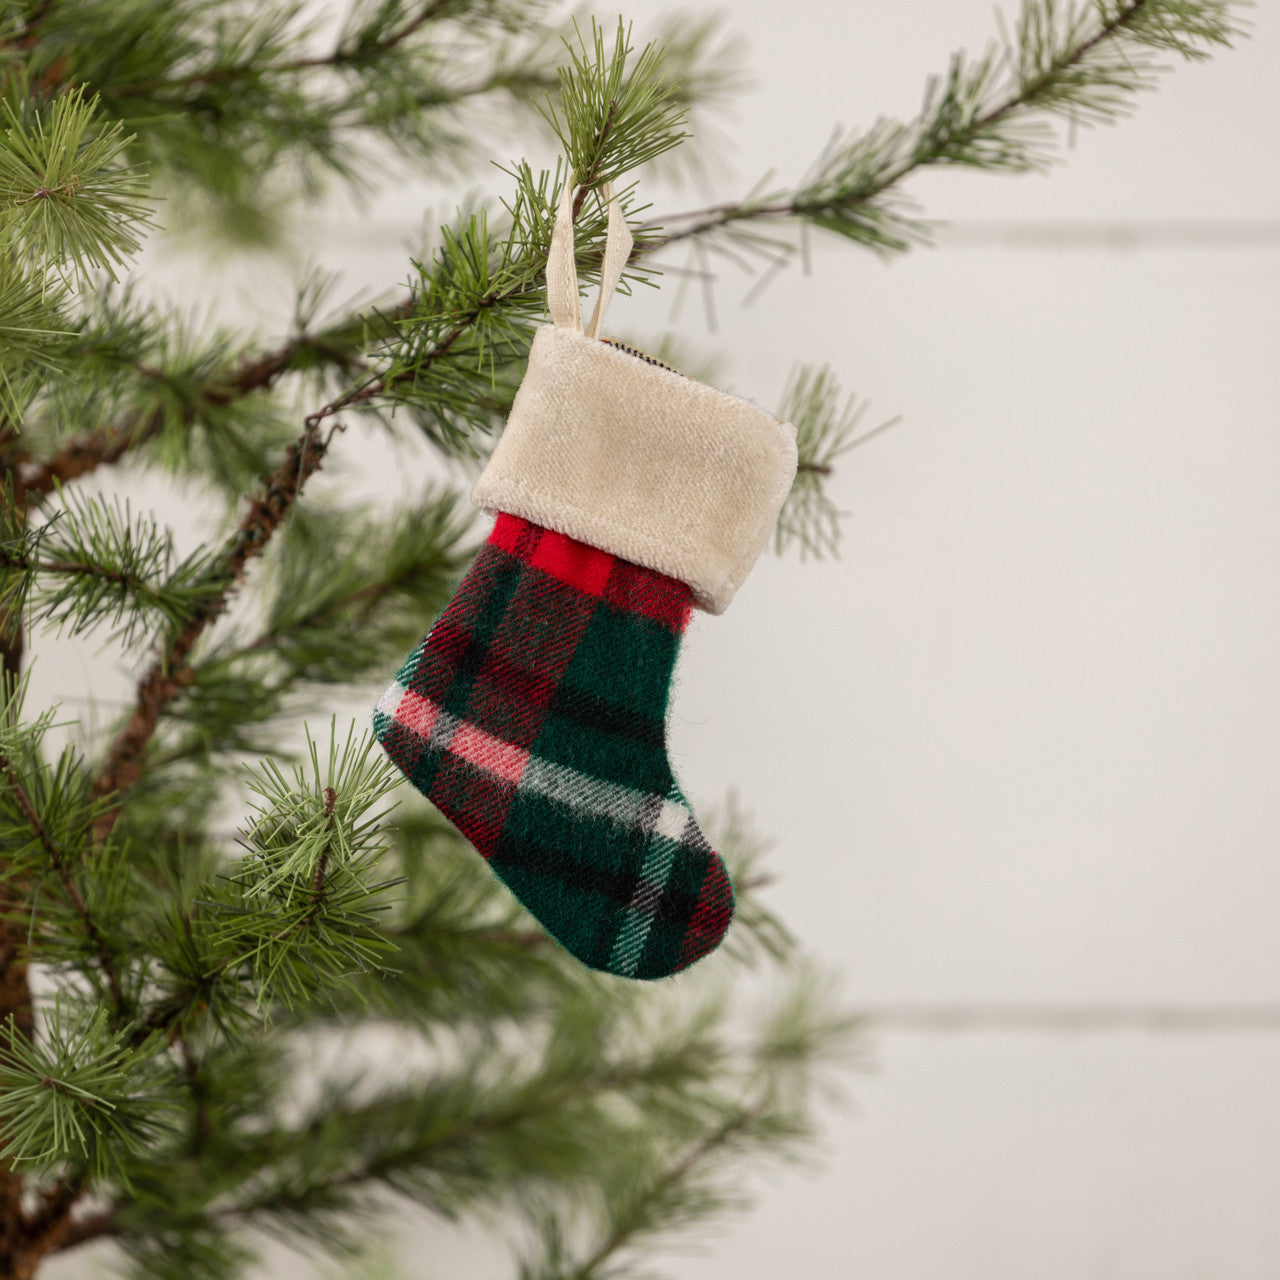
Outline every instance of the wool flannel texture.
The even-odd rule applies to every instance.
[[[665,725],[671,675],[693,600],[689,585],[513,515],[503,513],[448,607],[383,695],[374,714],[375,731],[390,758],[472,844],[550,934],[587,966],[632,978],[655,979],[684,969],[716,946],[729,926],[735,904],[726,867],[702,834],[667,762]]]

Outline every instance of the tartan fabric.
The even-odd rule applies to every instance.
[[[553,936],[585,965],[631,978],[654,979],[679,971],[716,947],[733,913],[733,892],[723,863],[701,832],[667,762],[665,723],[671,675],[692,604],[686,584],[511,515],[499,514],[491,534],[447,608],[380,699],[374,714],[375,731],[389,757],[489,862],[490,867]]]

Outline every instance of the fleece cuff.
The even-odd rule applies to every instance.
[[[689,584],[696,604],[711,614],[723,613],[768,541],[796,471],[795,430],[745,399],[727,394],[566,327],[545,324],[536,331],[526,373],[502,437],[471,492],[472,502],[487,513],[507,512]]]

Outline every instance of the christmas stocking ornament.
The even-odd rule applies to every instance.
[[[492,532],[449,605],[376,705],[374,730],[390,758],[476,848],[492,869],[552,936],[587,966],[632,978],[655,980],[685,968],[717,946],[732,919],[733,893],[724,865],[702,833],[666,759],[665,726],[671,675],[691,608],[723,614],[768,540],[796,469],[795,430],[744,399],[720,392],[599,335],[601,319],[631,252],[631,236],[608,186],[609,225],[599,301],[584,333],[573,245],[571,173],[561,194],[547,267],[551,324],[538,328],[506,429],[471,493],[474,504],[497,517]]]

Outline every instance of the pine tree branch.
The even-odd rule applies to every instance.
[[[419,13],[385,38],[363,48],[346,48],[340,44],[326,54],[294,59],[265,67],[252,63],[211,69],[186,76],[109,87],[111,97],[132,97],[161,95],[170,90],[210,84],[225,85],[248,79],[258,80],[275,75],[283,75],[323,68],[337,68],[357,63],[368,63],[393,50],[450,7],[456,4],[458,0],[430,0]]]
[[[268,936],[232,954],[203,976],[205,981],[210,983],[218,980],[236,966],[275,943],[286,941],[312,924],[323,906],[329,862],[333,852],[332,836],[336,821],[334,812],[338,793],[331,787],[325,787],[323,791],[324,801],[323,815],[326,820],[326,829],[329,833],[329,839],[317,860],[310,889],[311,905],[303,917]]]
[[[408,22],[398,31],[385,41],[375,45],[374,52],[376,56],[395,48],[422,27],[442,14],[455,0],[431,0],[420,12],[417,16]],[[352,60],[349,54],[344,60]],[[339,51],[335,51],[336,58]]]
[[[191,654],[206,630],[225,611],[236,584],[242,579],[249,561],[262,554],[277,529],[284,522],[310,476],[320,468],[336,426],[321,439],[320,426],[329,413],[322,411],[309,415],[300,438],[291,445],[281,466],[266,482],[264,496],[250,500],[248,511],[217,564],[204,576],[203,583],[218,588],[195,607],[190,618],[168,639],[162,651],[138,685],[134,712],[116,736],[93,782],[92,793],[97,799],[115,798],[94,823],[94,842],[102,844],[118,820],[123,793],[141,776],[143,755],[166,709],[192,679]]]
[[[157,434],[164,422],[163,412],[158,409],[144,417],[133,417],[75,438],[63,446],[53,457],[26,470],[19,469],[22,496],[33,505],[61,483],[67,483],[102,466],[116,463],[131,448]]]
[[[768,1100],[761,1099],[749,1107],[740,1109],[721,1124],[700,1143],[667,1170],[638,1196],[626,1214],[609,1235],[587,1259],[576,1268],[566,1280],[593,1280],[601,1265],[629,1243],[646,1226],[648,1212],[655,1204],[660,1204],[663,1196],[687,1177],[702,1163],[768,1111]]]
[[[446,1132],[377,1153],[300,1188],[292,1178],[247,1200],[211,1209],[183,1223],[188,1230],[249,1221],[259,1216],[296,1211],[300,1198],[329,1200],[333,1193],[393,1179],[399,1173],[426,1164],[433,1155],[443,1155],[476,1142],[497,1137],[558,1112],[566,1106],[644,1085],[653,1075],[644,1064],[603,1067],[589,1077],[569,1079],[531,1100],[457,1122]],[[109,1206],[66,1229],[57,1248],[63,1252],[99,1238],[122,1234],[117,1215],[129,1202]],[[736,1114],[704,1146],[682,1160],[680,1177],[757,1115],[753,1108],[748,1115]],[[299,1143],[309,1135],[307,1126],[263,1140],[268,1149],[288,1154],[298,1151]],[[322,1119],[326,1127],[358,1121],[366,1111],[378,1108],[376,1102],[369,1107],[327,1111]]]
[[[301,632],[320,626],[339,617],[343,611],[354,605],[362,605],[361,618],[367,618],[380,603],[397,590],[400,584],[395,580],[386,579],[368,583],[346,595],[327,601],[325,605],[290,623],[289,632]],[[244,658],[269,650],[281,641],[281,634],[271,631],[263,631],[251,640],[218,656],[217,660],[220,665],[232,664]],[[272,694],[282,691],[285,685],[272,686]]]
[[[487,293],[466,310],[452,328],[425,351],[416,353],[412,367],[393,374],[371,380],[346,392],[317,412],[323,418],[372,399],[387,392],[392,386],[414,383],[425,368],[448,353],[455,344],[468,333],[486,311],[512,301],[531,291],[525,283],[507,290]],[[580,182],[572,205],[572,221],[577,222],[584,201],[598,178],[598,167]],[[616,104],[611,103],[595,142],[600,155],[604,154],[603,144],[610,131]],[[633,249],[632,260],[637,256]]]
[[[22,49],[29,49],[37,43],[39,28],[48,16],[54,5],[54,0],[40,0],[31,14],[26,20],[21,30],[9,41],[0,41],[0,48],[12,46]]]
[[[345,596],[329,601],[322,607],[315,610],[294,622],[290,629],[301,631],[321,625],[339,615],[348,607],[360,604],[364,605],[363,616],[367,617],[378,604],[396,590],[397,583],[388,579],[367,584]],[[225,661],[234,661],[268,649],[279,640],[279,636],[275,632],[264,631],[250,641],[225,655]]]
[[[270,391],[282,376],[293,370],[304,353],[326,353],[338,367],[349,367],[357,361],[356,347],[370,320],[367,313],[356,312],[332,324],[319,336],[303,333],[262,354],[242,360],[234,372],[216,374],[200,388],[194,400],[214,408],[224,408],[256,391]],[[72,439],[50,458],[38,463],[21,458],[16,473],[17,483],[31,506],[57,487],[120,460],[131,450],[157,436],[165,423],[164,411],[157,409],[145,415],[129,415],[117,422]],[[392,323],[410,314],[409,303],[403,303],[378,318]],[[143,376],[163,376],[163,371],[138,367]],[[194,403],[185,414],[188,424],[196,418],[198,409]],[[351,349],[344,348],[339,339],[350,334]]]
[[[1055,80],[1079,65],[1094,49],[1133,26],[1148,7],[1151,0],[1133,0],[1104,21],[1093,34],[1051,61],[1039,76],[1019,86],[1019,91],[959,127],[932,140],[932,146],[911,151],[899,165],[887,169],[844,202],[844,210],[868,207],[915,169],[939,162],[966,136],[975,137],[1024,109],[1033,108]],[[164,419],[156,413],[144,421],[132,420],[116,424],[69,443],[58,455],[36,468],[27,479],[27,487],[38,494],[48,493],[56,480],[67,480],[119,459],[126,451],[157,433]],[[762,203],[725,203],[649,221],[643,227],[676,226],[665,238],[635,246],[632,261],[674,242],[712,233],[732,223],[823,215],[825,207],[804,202],[799,192],[792,199]],[[325,408],[330,412],[375,398],[395,385],[413,381],[422,367],[444,354],[471,329],[484,310],[513,300],[525,290],[519,289],[486,297],[432,348],[419,354],[417,369],[389,380],[375,380],[346,394]],[[303,338],[244,366],[231,383],[209,386],[200,395],[209,405],[224,405],[251,390],[268,387],[290,366],[298,348],[307,344]],[[386,40],[388,47],[406,38],[416,26],[427,22],[444,1],[439,0]],[[593,175],[586,175],[575,196],[574,209],[580,211]],[[389,317],[393,322],[413,314],[411,299],[399,305]],[[322,58],[298,61],[318,64],[331,61],[338,51]],[[611,122],[607,112],[599,140],[606,137]]]
[[[519,291],[487,295],[465,314],[461,320],[431,348],[421,354],[413,368],[399,373],[372,379],[347,391],[322,407],[315,415],[321,421],[348,408],[355,407],[385,393],[394,386],[413,382],[424,367],[447,354],[458,341],[467,334],[481,314],[488,308],[515,297]]]
[[[330,883],[330,865],[335,851],[337,790],[326,785],[322,792],[324,804],[322,812],[327,834],[326,842],[317,859],[309,891],[310,906],[303,916],[289,924],[237,950],[200,975],[202,984],[206,987],[219,981],[237,966],[273,945],[287,941],[307,928],[316,920],[325,904],[325,895]],[[134,1030],[134,1044],[142,1044],[150,1035],[160,1032],[181,1036],[187,1015],[192,1011],[192,1000],[180,993],[171,995],[154,1007],[144,1022]],[[190,929],[190,916],[184,915],[184,923]]]
[[[838,201],[841,212],[867,208],[916,170],[947,161],[965,141],[977,139],[994,126],[1022,112],[1034,110],[1046,91],[1100,46],[1135,27],[1152,0],[1129,0],[1090,36],[1051,61],[1040,75],[1020,85],[1010,96],[957,129],[941,132],[928,147],[910,150],[902,162],[859,184],[859,190]],[[832,206],[827,200],[817,204],[804,201],[802,191],[789,199],[763,203],[741,202],[720,203],[667,218],[647,220],[641,227],[649,229],[675,223],[689,224],[667,234],[654,249],[707,234],[734,223],[778,221],[830,213]]]
[[[161,409],[142,415],[133,415],[70,440],[55,455],[38,463],[17,454],[19,489],[32,506],[57,487],[122,460],[129,452],[157,436],[166,422]],[[368,312],[356,312],[338,319],[318,337],[305,333],[262,354],[242,361],[233,375],[215,375],[199,389],[197,401],[221,409],[254,392],[271,390],[282,376],[293,370],[303,352],[328,351],[334,364],[349,368],[358,360],[358,342],[370,320]],[[415,361],[415,369],[387,379],[374,379],[349,390],[322,409],[326,417],[382,395],[394,385],[412,382],[420,370],[447,354],[472,328],[486,310],[508,304],[528,291],[519,288],[487,295],[461,317],[454,327]],[[393,325],[412,316],[416,305],[412,296],[375,315],[380,323]],[[636,262],[671,240],[635,245],[630,260]],[[574,197],[575,219],[593,183],[583,180]],[[708,211],[702,210],[673,215],[646,226],[695,218]],[[702,234],[720,224],[709,222],[692,233]],[[145,376],[164,376],[161,370],[138,369]],[[188,424],[198,415],[194,405],[185,414]],[[351,346],[343,346],[342,337],[352,337]]]
[[[401,108],[382,117],[399,119],[419,111],[451,106],[470,98],[482,97],[492,93],[508,92],[518,97],[528,97],[540,91],[549,94],[559,90],[559,79],[554,73],[543,70],[514,68],[495,71],[490,75],[456,87],[443,85],[414,92]],[[356,105],[339,108],[329,119],[334,128],[367,129],[370,124]]]
[[[1007,118],[1023,108],[1034,105],[1045,89],[1066,71],[1082,62],[1090,52],[1125,28],[1133,25],[1139,14],[1148,6],[1149,0],[1131,0],[1128,5],[1118,10],[1113,18],[1102,23],[1095,34],[1052,62],[1041,75],[1026,84],[1022,92],[976,120],[969,131],[975,134]]]
[[[464,85],[447,89],[448,99],[452,101],[504,91],[531,93],[539,91],[549,94],[559,90],[559,80],[553,71],[513,68],[495,72],[491,75]],[[422,107],[436,105],[436,100],[420,96],[415,99],[415,105]]]
[[[326,1192],[386,1179],[404,1167],[423,1163],[427,1155],[466,1146],[475,1141],[499,1135],[556,1112],[566,1105],[624,1090],[630,1085],[644,1082],[645,1072],[641,1070],[601,1070],[593,1078],[571,1080],[538,1100],[502,1110],[495,1114],[474,1118],[431,1140],[403,1151],[394,1149],[372,1157],[356,1167],[346,1169],[308,1190]],[[215,1220],[242,1219],[288,1206],[288,1195],[268,1193],[259,1198],[213,1211],[210,1217]],[[283,1145],[287,1151],[296,1144],[286,1141]]]
[[[612,129],[617,109],[617,102],[610,101],[597,138],[598,161],[596,166],[586,174],[578,175],[579,185],[572,205],[572,218],[576,222],[589,191],[599,180],[600,169],[605,157],[604,144]]]
[[[9,562],[10,566],[32,573],[71,577],[82,577],[111,583],[127,591],[139,591],[147,589],[151,584],[145,578],[132,574],[113,570],[106,567],[88,562],[78,562],[55,560],[33,560],[17,558]]]
[[[124,1001],[121,983],[110,948],[92,917],[85,899],[56,843],[52,838],[9,759],[0,753],[0,766],[8,782],[11,793],[28,825],[38,840],[68,899],[81,922],[111,996],[112,1004],[118,1016],[123,1011]]]

